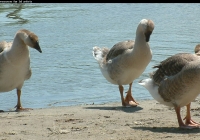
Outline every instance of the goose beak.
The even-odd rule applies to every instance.
[[[37,42],[34,47],[34,48],[40,52],[41,54],[42,52],[42,51],[40,47],[38,42]]]
[[[146,41],[147,42],[149,42],[150,38],[150,36],[152,33],[152,31],[148,31],[145,33]]]

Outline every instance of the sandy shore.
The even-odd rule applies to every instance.
[[[0,140],[137,140],[146,140],[165,139],[169,140],[174,139],[181,139],[200,140],[200,129],[186,130],[178,128],[178,123],[176,117],[175,111],[165,106],[158,103],[154,100],[145,100],[143,101],[137,101],[141,104],[137,107],[128,108],[121,107],[121,103],[115,103],[96,105],[86,105],[63,107],[59,107],[43,109],[36,109],[25,112],[13,112],[11,111],[0,113],[1,126],[0,131]],[[200,122],[200,100],[198,99],[191,103],[191,111],[192,119],[196,121],[196,122]],[[184,106],[181,112],[184,118],[186,111]]]

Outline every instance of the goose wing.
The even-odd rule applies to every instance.
[[[126,41],[120,42],[116,44],[111,48],[106,57],[106,61],[107,61],[116,57],[122,54],[127,50],[129,49],[133,49],[134,43],[134,41],[133,40],[130,40]]]
[[[0,43],[0,52],[2,52],[6,47],[6,43],[7,42],[3,41],[1,42]]]
[[[198,55],[187,53],[181,53],[174,55],[166,59],[159,64],[153,67],[154,68],[159,68],[151,74],[151,78],[153,78],[153,79],[157,85],[160,85],[161,81],[165,79],[165,77],[171,76],[175,75],[181,71],[184,66],[185,66],[190,62],[195,60],[197,56]]]
[[[151,76],[153,77],[151,77],[158,86],[159,86],[158,91],[164,101],[169,102],[176,102],[175,100],[181,96],[184,92],[184,88],[183,87],[187,86],[182,82],[180,82],[180,80],[187,79],[186,77],[189,75],[191,75],[192,70],[188,72],[187,67],[193,62],[198,59],[198,56],[195,54],[185,53],[181,53],[172,56],[163,61],[158,65],[157,65],[152,68],[158,68]]]
[[[0,42],[0,53],[6,48],[11,47],[12,43],[13,42],[9,42],[4,41]]]

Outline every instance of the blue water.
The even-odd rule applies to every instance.
[[[43,52],[42,54],[30,48],[31,65],[32,69],[32,77],[24,83],[21,100],[24,107],[39,108],[46,108],[56,106],[67,106],[81,104],[96,104],[112,102],[120,102],[120,95],[118,90],[118,86],[110,84],[102,75],[96,61],[92,55],[92,46],[106,46],[110,48],[116,43],[122,41],[135,38],[136,27],[141,19],[145,18],[154,20],[155,28],[152,34],[149,42],[153,53],[153,58],[143,74],[139,78],[134,81],[133,88],[133,96],[137,101],[145,99],[152,99],[148,91],[137,83],[140,80],[148,77],[148,73],[153,71],[152,66],[172,55],[181,52],[186,52],[193,53],[195,45],[200,43],[200,20],[199,16],[200,10],[200,4],[129,4],[131,3],[123,4],[98,4],[84,3],[80,4],[66,3],[52,3],[42,4],[37,3],[33,4],[0,4],[0,19],[1,23],[0,30],[0,40],[12,41],[16,31],[22,28],[28,29],[38,35],[41,48]],[[11,109],[16,105],[17,101],[16,90],[0,94],[0,109]],[[125,86],[126,91],[129,86]]]

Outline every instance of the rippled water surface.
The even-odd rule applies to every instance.
[[[24,107],[39,108],[45,108],[55,106],[65,106],[81,104],[95,104],[120,101],[120,95],[117,86],[109,83],[102,75],[96,61],[92,55],[92,46],[106,46],[110,48],[116,43],[122,41],[135,38],[135,34],[136,28],[140,20],[144,18],[152,19],[155,24],[155,28],[152,34],[149,42],[153,53],[153,58],[143,74],[139,78],[134,81],[133,88],[133,96],[137,101],[145,99],[152,99],[148,91],[139,85],[137,81],[148,77],[148,73],[153,71],[152,66],[171,55],[181,52],[186,52],[193,53],[195,45],[200,43],[200,20],[199,16],[200,10],[200,4],[119,4],[98,4],[84,3],[80,4],[66,3],[41,4],[38,3],[34,4],[0,4],[0,19],[1,23],[0,30],[0,40],[12,41],[17,30],[24,28],[31,30],[38,35],[40,43],[43,53],[38,53],[36,50],[30,49],[31,65],[33,74],[30,80],[26,81],[23,87],[21,100]],[[9,109],[15,107],[17,100],[16,91],[14,90],[9,92],[0,94],[0,105],[1,109]],[[125,85],[125,90],[129,87]]]

